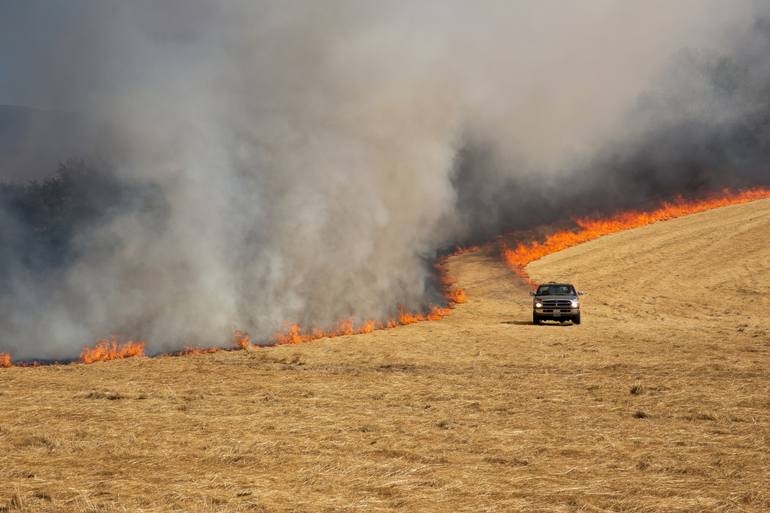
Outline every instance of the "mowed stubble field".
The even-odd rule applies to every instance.
[[[0,369],[0,511],[68,512],[499,511],[692,511],[769,511],[770,499],[770,200],[715,210],[606,237],[531,263],[527,271],[537,280],[570,280],[586,292],[583,326],[532,326],[527,291],[489,250],[451,258],[450,269],[470,298],[445,320],[300,345],[179,358],[134,359],[89,365]]]

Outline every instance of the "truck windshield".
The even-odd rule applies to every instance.
[[[572,285],[560,284],[550,284],[546,285],[541,285],[538,289],[536,294],[539,296],[558,295],[564,296],[565,295],[576,295],[574,287]]]

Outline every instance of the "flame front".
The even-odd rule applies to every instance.
[[[383,321],[368,319],[358,324],[352,319],[344,319],[328,329],[304,329],[298,324],[289,324],[286,329],[274,334],[273,339],[259,344],[253,342],[248,334],[242,331],[234,331],[232,341],[232,349],[248,350],[254,347],[262,347],[274,345],[297,344],[324,338],[370,333],[376,330],[386,329],[428,320],[438,320],[450,314],[455,305],[466,302],[465,292],[455,286],[455,280],[449,275],[446,265],[447,257],[441,257],[435,266],[446,303],[444,307],[431,306],[426,313],[413,313],[400,306],[398,307],[399,317]],[[116,336],[99,340],[92,346],[84,346],[80,354],[80,362],[84,364],[141,356],[145,356],[145,342],[140,340],[119,341]],[[179,351],[166,354],[172,356],[208,354],[220,351],[220,347],[186,347]],[[24,366],[38,365],[38,362],[13,362],[10,354],[0,352],[0,368],[10,367],[15,365]],[[478,247],[456,248],[454,255],[475,251]]]
[[[727,189],[716,195],[703,200],[688,201],[679,196],[674,202],[664,202],[658,209],[651,211],[627,211],[619,212],[608,218],[575,218],[576,230],[561,230],[550,235],[542,242],[518,243],[515,248],[511,248],[504,243],[500,244],[503,259],[514,272],[525,279],[530,281],[524,270],[526,265],[547,255],[610,234],[716,208],[770,198],[770,189],[756,188],[737,192]]]
[[[352,319],[341,320],[334,328],[326,330],[316,329],[304,330],[296,323],[289,325],[286,330],[275,334],[272,342],[263,345],[298,344],[323,338],[370,333],[376,330],[385,329],[427,320],[438,320],[449,314],[454,305],[466,302],[465,291],[455,288],[455,283],[446,270],[445,259],[441,259],[436,265],[445,298],[447,302],[447,307],[433,307],[426,313],[411,313],[399,306],[399,318],[386,321],[366,320],[357,326]],[[115,337],[108,339],[101,339],[93,346],[85,346],[80,355],[80,361],[85,364],[145,355],[145,341],[129,341],[122,343]],[[262,345],[255,344],[247,333],[240,331],[233,332],[232,348],[245,350]],[[187,347],[171,355],[180,356],[215,353],[221,349],[214,347]],[[10,355],[0,352],[0,367],[11,367],[12,363]]]
[[[454,279],[450,276],[446,267],[446,257],[440,259],[434,266],[437,271],[446,303],[446,307],[431,306],[426,313],[409,312],[402,306],[398,306],[399,313],[398,317],[386,321],[366,320],[356,325],[352,319],[341,320],[336,326],[326,330],[317,329],[305,330],[299,325],[295,323],[289,325],[285,330],[274,335],[274,345],[297,344],[323,338],[370,333],[376,330],[392,328],[401,325],[409,325],[417,322],[438,320],[450,314],[455,305],[465,303],[467,299],[464,290],[456,288]],[[470,252],[479,249],[474,247],[472,248],[459,248],[452,255]]]
[[[253,345],[252,344],[249,336],[246,333],[236,330],[233,335],[233,347],[240,349],[246,349]]]
[[[613,233],[716,208],[770,198],[770,190],[764,187],[736,192],[727,189],[705,200],[687,201],[680,197],[672,202],[664,202],[659,209],[651,211],[624,211],[607,218],[579,218],[574,221],[578,229],[556,231],[541,242],[519,243],[513,248],[501,243],[502,257],[513,271],[528,280],[524,267],[529,263],[552,253]],[[274,335],[273,345],[298,344],[322,338],[369,333],[373,331],[425,321],[440,319],[450,314],[455,305],[463,303],[467,300],[464,290],[457,288],[447,270],[446,257],[439,260],[435,266],[439,276],[447,306],[443,307],[432,306],[426,313],[413,313],[399,306],[399,317],[385,321],[367,320],[358,325],[351,319],[344,319],[331,329],[323,330],[319,329],[305,330],[298,324],[291,324],[284,330]],[[140,356],[144,356],[145,341],[119,342],[115,337],[99,340],[94,347],[84,347],[80,356],[81,363],[89,363]],[[237,349],[248,349],[255,346],[246,332],[236,331],[233,336],[233,347]],[[188,355],[214,353],[220,350],[215,347],[209,348],[187,347],[175,355]],[[11,367],[13,363],[10,354],[0,353],[0,368]],[[453,255],[476,251],[479,247],[457,248]]]
[[[144,355],[145,341],[128,341],[121,344],[114,336],[110,339],[102,339],[93,347],[84,347],[80,355],[81,363],[88,364],[100,361],[105,361],[140,356]]]

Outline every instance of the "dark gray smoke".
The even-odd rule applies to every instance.
[[[0,168],[3,180],[18,182],[37,180],[50,176],[60,162],[66,161],[76,155],[87,155],[90,149],[85,146],[88,139],[81,122],[76,115],[67,112],[47,111],[17,106],[0,105]]]
[[[759,8],[751,1],[646,2],[631,6],[609,1],[545,5],[534,1],[416,2],[156,1],[75,0],[55,2],[30,1],[0,5],[0,102],[75,113],[82,121],[89,161],[68,163],[49,183],[5,186],[0,214],[3,246],[0,279],[0,349],[20,358],[74,356],[82,344],[111,333],[145,337],[155,352],[192,344],[222,344],[234,329],[245,329],[257,338],[268,338],[287,321],[322,327],[341,319],[388,318],[400,303],[414,310],[439,300],[429,264],[439,250],[456,244],[491,237],[499,231],[549,221],[555,205],[574,212],[639,204],[682,189],[757,183],[765,179],[760,163],[766,151],[760,104],[770,77],[765,60],[767,37]],[[33,214],[43,204],[46,215]]]
[[[731,31],[718,48],[682,48],[672,54],[663,70],[629,106],[613,133],[594,150],[583,155],[543,181],[509,171],[510,159],[502,157],[494,139],[472,140],[459,152],[454,177],[460,213],[467,221],[471,240],[482,241],[508,230],[522,229],[563,220],[565,210],[575,215],[599,214],[626,208],[649,208],[676,195],[697,197],[728,187],[737,189],[770,184],[770,24],[770,9],[762,8],[739,30]],[[485,205],[495,205],[482,216]]]

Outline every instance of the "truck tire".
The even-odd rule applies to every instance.
[[[533,321],[532,321],[534,325],[540,325],[541,323],[541,319],[537,314],[533,313]]]
[[[579,312],[578,314],[574,316],[572,321],[573,323],[573,324],[577,325],[581,324],[581,316]]]

